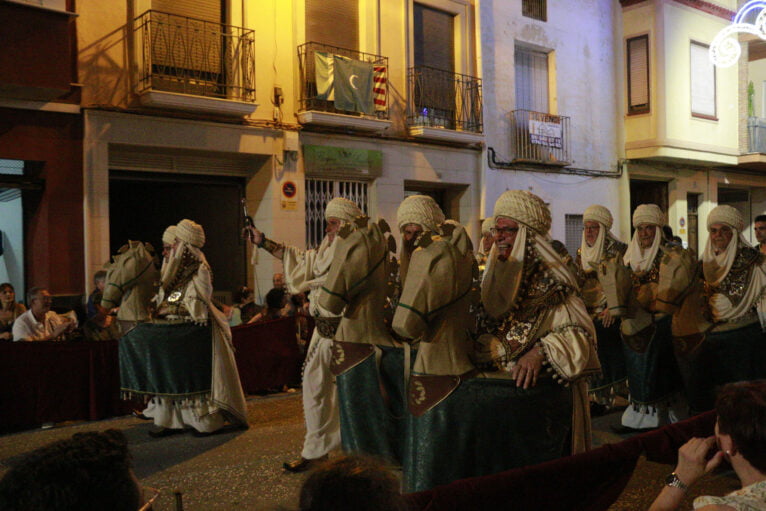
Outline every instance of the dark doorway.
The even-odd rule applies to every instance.
[[[149,241],[161,252],[161,236],[167,226],[177,224],[181,219],[188,218],[201,224],[205,228],[206,242],[203,251],[213,271],[215,291],[230,291],[246,283],[246,248],[240,236],[241,220],[240,200],[244,195],[244,182],[243,178],[116,171],[110,171],[110,248],[112,255],[129,240]]]
[[[630,183],[630,191],[631,213],[641,204],[657,204],[663,212],[667,215],[668,207],[668,191],[667,182],[661,181],[635,180],[631,178]]]

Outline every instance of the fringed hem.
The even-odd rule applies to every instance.
[[[181,408],[192,408],[196,409],[208,407],[207,408],[216,406],[212,399],[212,395],[210,391],[191,394],[154,394],[133,390],[121,389],[120,396],[122,400],[131,401],[143,401],[144,405],[150,402],[155,402],[159,399],[163,401],[171,406]]]
[[[629,397],[629,406],[633,408],[633,410],[639,413],[646,414],[656,415],[659,408],[669,408],[677,404],[682,404],[684,401],[681,394],[676,392],[651,402],[638,402]]]

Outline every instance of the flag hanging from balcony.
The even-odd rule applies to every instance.
[[[387,111],[387,106],[386,102],[387,96],[386,92],[387,90],[387,73],[386,66],[374,66],[373,71],[373,90],[375,111]]]
[[[350,59],[336,55],[334,55],[333,71],[335,95],[335,107],[340,110],[360,112],[370,114],[374,114],[373,91],[373,67],[371,63]]]
[[[317,91],[316,98],[321,100],[334,101],[334,72],[334,55],[323,52],[314,52],[315,62],[315,76]]]

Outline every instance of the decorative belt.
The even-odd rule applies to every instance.
[[[756,311],[751,311],[742,316],[728,320],[724,320],[716,323],[712,330],[712,331],[716,333],[739,329],[750,325],[759,321],[758,315]]]
[[[315,325],[320,335],[325,338],[333,339],[341,320],[341,317],[314,317]]]

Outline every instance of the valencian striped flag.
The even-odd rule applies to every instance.
[[[387,73],[386,66],[375,65],[373,69],[373,97],[375,109],[377,111],[387,111],[387,106],[386,102],[387,100]]]

